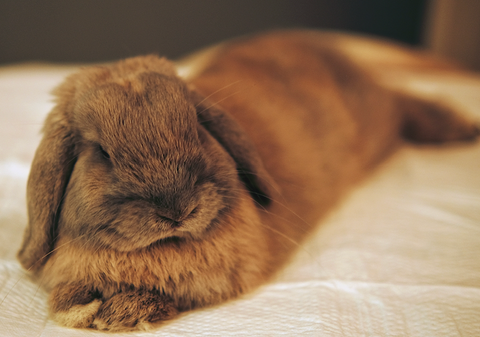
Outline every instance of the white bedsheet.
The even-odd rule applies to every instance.
[[[244,298],[215,307],[190,312],[154,331],[128,334],[124,336],[282,336],[480,336],[480,142],[439,148],[406,146],[388,160],[321,224],[316,234],[300,248],[298,254],[277,279]],[[48,92],[76,67],[34,65],[0,67],[0,336],[106,336],[102,332],[68,329],[58,326],[47,317],[46,295],[24,272],[15,258],[26,222],[25,189],[30,162],[40,138],[39,133],[44,117],[53,105]],[[447,98],[480,119],[480,77],[473,77],[463,81],[456,79],[410,79],[410,88]]]

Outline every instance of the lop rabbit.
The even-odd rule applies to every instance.
[[[455,67],[419,52],[383,42],[339,34],[310,31],[280,31],[226,42],[176,64],[155,56],[136,57],[105,65],[87,67],[70,76],[56,90],[57,104],[46,119],[42,140],[35,154],[28,183],[27,197],[29,221],[18,257],[24,267],[37,275],[49,293],[51,317],[64,326],[118,331],[148,328],[185,310],[219,303],[240,296],[267,281],[286,261],[319,220],[362,178],[406,139],[418,142],[439,142],[474,139],[480,133],[475,124],[441,104],[396,90],[379,80],[381,74],[408,69],[456,72]],[[176,73],[190,64],[190,72],[182,77]]]

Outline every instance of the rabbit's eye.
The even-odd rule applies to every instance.
[[[105,159],[110,159],[110,155],[100,146],[99,145],[99,149],[102,155]]]

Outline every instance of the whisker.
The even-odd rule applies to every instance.
[[[36,263],[29,268],[28,267],[27,272],[37,263],[49,255],[58,250],[66,246],[71,244],[75,241],[83,238],[88,235],[87,234],[83,234],[76,238],[68,241],[54,249],[40,258]],[[32,307],[31,306],[38,292],[42,287],[43,286],[46,275],[42,273],[40,280],[38,280],[38,286],[33,296],[32,297],[28,307]],[[28,275],[25,274],[16,281],[15,283],[5,296],[0,303],[0,307],[3,304],[6,299],[10,294],[18,283]],[[94,232],[97,233],[104,229],[99,228]],[[85,240],[87,241],[82,245],[85,246],[89,241],[90,240]]]
[[[294,246],[302,251],[307,254],[317,267],[321,268],[320,269],[325,271],[325,275],[329,274],[323,267],[320,262],[315,255],[310,252],[303,244],[293,239],[284,233],[260,221],[260,225],[265,228],[278,235],[282,237],[293,244]],[[283,242],[281,242],[281,243],[283,247],[288,249],[289,247]],[[252,222],[251,218],[247,220],[251,222],[252,224]],[[235,220],[234,218],[230,216],[230,219]],[[243,219],[246,220],[248,219]]]
[[[313,191],[322,191],[322,188],[320,187],[317,188],[313,186],[309,186],[307,187],[300,184],[295,183],[291,181],[283,179],[278,179],[277,177],[276,181],[277,181],[283,185],[287,185],[293,187],[304,190]],[[260,176],[255,172],[242,169],[240,173],[246,173],[260,178],[261,180],[261,176]],[[278,192],[280,192],[275,188],[279,187],[272,184],[269,185],[273,188]]]
[[[309,251],[304,245],[304,244],[297,241],[293,239],[284,233],[260,221],[260,225],[265,228],[273,232],[289,241],[296,247],[301,251],[307,254],[316,267],[318,267],[320,271],[323,271],[324,276],[330,278],[332,277],[328,271],[323,267],[321,263],[316,256]],[[282,244],[285,248],[289,248],[286,244],[282,242]],[[333,287],[337,288],[337,286],[335,282]]]
[[[195,107],[197,107],[202,103],[217,93],[225,89],[242,81],[243,80],[238,80],[236,81],[231,83],[215,91],[209,95],[207,96],[202,100],[198,103],[197,103]]]
[[[276,199],[270,199],[272,202],[277,204],[282,207],[293,215],[304,224],[310,227],[310,228],[314,226],[310,223],[304,219],[289,207],[285,204],[281,202]],[[258,201],[253,200],[254,203],[261,208],[261,209],[269,214],[279,217],[279,218],[289,222],[290,224],[295,225],[295,223],[286,219],[286,218],[281,217],[278,215],[267,210],[264,206],[257,202]],[[228,191],[238,191],[242,192],[245,190],[240,189],[236,189],[218,188],[219,190]],[[236,199],[238,197],[228,196],[221,196],[223,197],[232,199]]]
[[[20,281],[24,279],[27,275],[22,275],[7,292],[7,293],[0,302],[0,306],[3,305],[3,304],[6,299],[17,285]]]
[[[239,90],[223,98],[209,106],[201,111],[196,114],[199,115],[213,107],[217,105],[221,102],[243,91],[244,90]]]
[[[31,311],[32,305],[32,304],[38,292],[43,285],[43,281],[45,277],[46,276],[42,274],[41,278],[38,283],[38,287],[37,285],[35,292],[32,297],[28,305],[28,307]]]
[[[313,227],[312,225],[306,222],[303,223],[309,227],[307,229],[304,227],[299,226],[299,224],[289,219],[274,213],[267,210],[264,210],[264,212],[280,220],[282,220],[289,225],[296,228],[296,229],[301,230],[303,234],[308,234],[310,229]],[[285,207],[286,210],[289,211],[291,210]],[[291,214],[295,215],[294,213]]]
[[[33,267],[45,258],[54,252],[76,240],[80,239],[83,235],[82,235],[65,243],[58,247],[57,247],[51,251],[40,258],[26,270],[27,273],[24,273],[13,285],[7,292],[3,298],[0,302],[0,307],[2,306],[5,301],[18,284],[21,281],[28,277],[28,273]],[[29,307],[30,307],[39,290],[42,286],[44,276],[42,275],[39,285],[36,290],[29,305]]]

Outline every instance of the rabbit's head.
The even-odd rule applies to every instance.
[[[241,189],[246,187],[259,206],[268,205],[271,182],[251,141],[231,116],[207,100],[176,76],[174,65],[165,59],[152,56],[130,58],[111,65],[86,68],[71,76],[56,90],[57,104],[47,118],[44,128],[44,135],[35,155],[27,187],[27,199],[29,220],[19,258],[24,267],[38,270],[45,262],[59,235],[74,240],[80,240],[94,249],[110,249],[128,251],[146,247],[163,239],[199,240],[217,227],[235,206]]]

